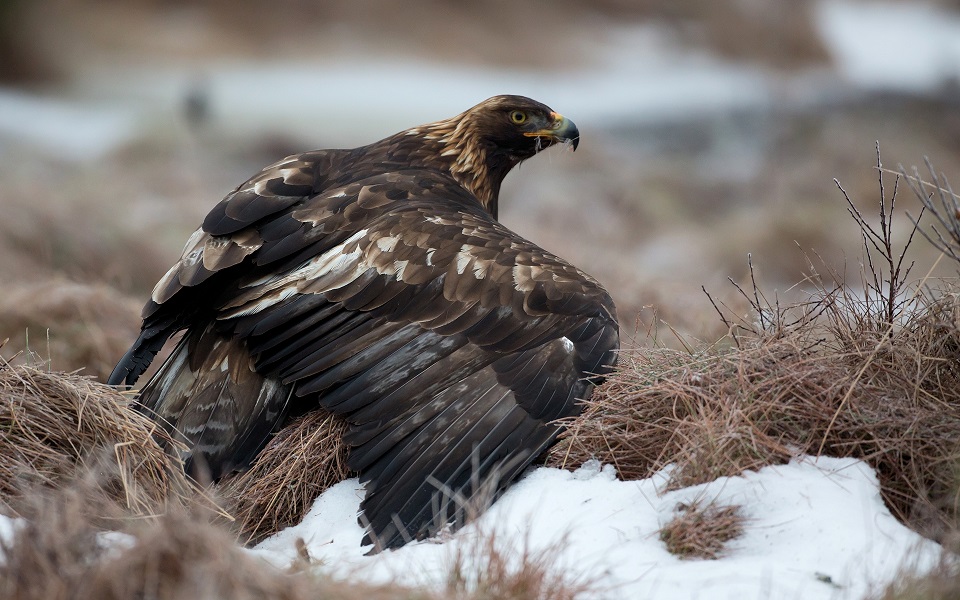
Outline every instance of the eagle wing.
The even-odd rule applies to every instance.
[[[262,388],[223,395],[229,384],[194,386],[217,391],[199,403],[168,393],[185,369],[163,369],[145,389],[140,401],[201,443],[215,475],[256,455],[273,427],[287,415],[319,405],[349,422],[350,465],[367,485],[362,514],[369,526],[367,541],[390,547],[435,533],[448,521],[461,518],[481,496],[490,501],[552,442],[558,431],[552,420],[577,413],[577,404],[614,362],[619,335],[613,303],[600,285],[586,274],[517,235],[492,218],[458,183],[440,172],[412,169],[375,175],[315,191],[316,170],[301,158],[279,163],[266,182],[245,185],[215,208],[188,245],[183,257],[158,284],[146,311],[145,327],[183,326],[184,317],[208,320],[198,328],[221,337],[210,345],[244,353]],[[204,378],[200,361],[192,360],[192,382]],[[230,419],[210,418],[222,407]]]

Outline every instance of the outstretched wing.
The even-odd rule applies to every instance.
[[[587,395],[594,382],[589,376],[604,373],[614,361],[618,340],[616,317],[610,297],[592,278],[498,224],[459,184],[438,172],[410,170],[380,175],[330,188],[272,211],[281,201],[247,201],[242,211],[233,210],[229,201],[215,209],[232,220],[209,218],[182,259],[157,286],[147,319],[168,320],[166,305],[211,315],[221,336],[244,344],[258,373],[272,383],[293,387],[290,410],[297,412],[319,405],[349,421],[350,467],[360,472],[368,490],[361,509],[370,526],[370,540],[389,548],[434,533],[449,519],[458,518],[482,490],[496,495],[553,440],[558,430],[550,421],[577,412],[576,400]],[[225,430],[224,434],[250,445],[232,450],[243,456],[255,454],[266,438]],[[171,401],[154,394],[155,404]],[[252,391],[249,410],[256,410]]]

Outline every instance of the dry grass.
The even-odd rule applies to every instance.
[[[32,282],[55,277],[82,282],[109,283],[113,288],[135,293],[139,297],[153,286],[169,265],[178,247],[164,239],[166,221],[151,214],[167,207],[171,221],[180,207],[151,194],[154,183],[134,165],[128,165],[118,158],[101,167],[98,182],[89,181],[93,176],[77,169],[64,169],[60,179],[50,182],[42,181],[43,176],[33,171],[52,168],[41,158],[21,161],[23,173],[12,172],[17,166],[0,165],[0,174],[9,182],[0,193],[5,213],[0,225],[0,247],[5,259],[0,266],[0,276],[11,282]],[[118,199],[131,197],[131,188],[144,195],[135,202],[117,203]],[[123,175],[111,180],[110,169]],[[176,179],[170,186],[176,192]]]
[[[108,479],[98,488],[103,512],[121,508],[123,513],[136,516],[157,515],[171,506],[189,503],[195,498],[196,488],[183,473],[181,465],[161,449],[155,440],[165,437],[152,421],[129,408],[129,399],[112,388],[77,375],[48,373],[32,367],[12,365],[0,361],[0,501],[14,514],[29,516],[33,504],[30,497],[42,489],[56,489],[75,476],[79,469],[93,469],[103,472]]]
[[[56,278],[37,282],[6,285],[0,298],[0,342],[9,337],[3,349],[9,355],[22,352],[18,360],[22,362],[45,362],[58,371],[74,371],[82,368],[84,373],[105,381],[116,362],[139,333],[141,301],[130,298],[103,284],[82,284]]]
[[[737,538],[742,534],[745,519],[739,506],[719,506],[713,502],[707,503],[697,500],[690,504],[680,504],[677,508],[677,515],[660,529],[659,534],[668,551],[682,559],[715,559],[720,556],[727,542]]]
[[[814,271],[807,281],[816,285],[809,303],[784,308],[766,299],[756,287],[742,294],[753,306],[753,316],[745,320],[719,309],[731,332],[731,346],[677,351],[660,348],[622,354],[620,371],[593,395],[581,417],[572,421],[560,444],[551,451],[549,464],[572,467],[592,457],[615,465],[623,478],[644,478],[667,464],[676,463],[668,487],[677,488],[784,462],[799,453],[863,458],[877,470],[885,500],[897,517],[934,539],[959,526],[960,468],[960,290],[948,281],[937,291],[927,283],[907,285],[910,263],[892,245],[893,200],[881,188],[881,226],[872,227],[850,202],[848,206],[862,233],[866,250],[860,290],[842,283],[839,276],[822,277]]]
[[[182,598],[247,600],[292,600],[326,598],[333,600],[441,600],[575,600],[584,596],[589,587],[557,569],[551,548],[540,552],[512,546],[505,548],[493,537],[480,537],[476,548],[455,555],[443,592],[392,585],[372,585],[335,580],[317,571],[305,554],[304,561],[283,572],[239,549],[227,533],[209,522],[203,512],[174,511],[150,521],[127,521],[122,535],[116,535],[106,544],[101,530],[88,518],[96,498],[89,481],[35,499],[37,518],[20,523],[12,540],[0,543],[0,597],[12,600],[115,600],[140,599],[169,600]]]
[[[469,600],[575,600],[599,591],[597,583],[562,569],[557,560],[563,541],[539,550],[531,550],[528,538],[503,537],[495,532],[480,532],[474,539],[475,544],[465,547],[459,546],[451,561],[444,592],[446,598]]]
[[[577,600],[593,588],[560,570],[555,562],[556,547],[532,552],[525,542],[519,546],[492,536],[478,535],[475,545],[453,555],[445,585],[439,591],[406,587],[394,584],[374,585],[339,580],[324,574],[303,550],[300,561],[282,571],[243,551],[228,532],[211,520],[211,512],[195,507],[174,507],[155,519],[131,519],[128,510],[116,504],[101,505],[102,485],[111,481],[89,471],[79,479],[63,480],[60,489],[45,489],[31,497],[30,519],[18,522],[11,539],[0,540],[0,597],[12,600],[170,600],[184,598],[203,600],[225,599],[302,600],[321,598],[333,600]],[[103,533],[103,515],[112,523],[112,534]]]
[[[960,597],[960,561],[958,561],[958,541],[957,532],[953,532],[949,539],[945,540],[938,563],[931,568],[922,568],[915,564],[906,563],[900,567],[895,577],[891,578],[890,582],[881,588],[872,590],[865,596],[864,600],[954,600]]]
[[[551,553],[509,548],[492,538],[479,538],[476,551],[456,555],[444,594],[392,585],[375,586],[337,581],[318,573],[307,554],[291,573],[282,572],[243,552],[211,506],[183,476],[180,464],[161,450],[154,438],[163,435],[152,422],[128,408],[128,398],[111,388],[76,375],[45,372],[32,367],[3,364],[0,371],[0,496],[7,512],[22,517],[11,540],[0,542],[0,598],[21,599],[69,599],[199,598],[332,599],[455,598],[464,600],[502,598],[530,600],[577,598],[585,587],[556,572]],[[342,425],[316,414],[303,418],[275,439],[254,469],[259,476],[246,477],[247,486],[232,487],[250,525],[255,510],[263,510],[277,528],[279,515],[295,520],[322,489],[314,469],[343,464]],[[298,505],[298,514],[286,512]],[[105,528],[115,532],[103,538]]]
[[[929,574],[922,576],[904,574],[899,576],[879,594],[871,597],[877,600],[954,600],[960,597],[960,567],[954,563],[950,563],[941,566]]]
[[[157,519],[130,521],[122,510],[115,513],[116,523],[124,523],[123,535],[114,534],[107,543],[100,528],[89,518],[89,514],[102,509],[97,504],[96,484],[88,481],[34,499],[34,518],[20,524],[12,540],[0,544],[4,560],[0,565],[0,597],[12,600],[132,600],[136,599],[171,600],[185,598],[201,600],[227,599],[236,600],[303,600],[321,598],[336,600],[369,599],[373,600],[433,598],[429,593],[393,586],[375,586],[339,582],[304,569],[294,573],[283,572],[238,548],[228,533],[210,523],[205,513],[174,509]]]
[[[348,477],[346,462],[347,450],[341,439],[347,427],[342,420],[321,411],[314,411],[296,419],[276,435],[259,455],[250,469],[221,481],[217,489],[218,495],[224,498],[235,518],[240,535],[248,543],[255,543],[284,528],[296,524],[306,515],[315,499],[328,488]]]

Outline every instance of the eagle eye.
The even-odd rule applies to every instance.
[[[510,117],[511,121],[515,124],[520,124],[524,123],[527,119],[527,115],[523,111],[515,110],[510,113]]]

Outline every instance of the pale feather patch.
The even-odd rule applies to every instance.
[[[272,178],[265,178],[267,179],[262,179],[255,182],[253,188],[254,193],[260,196],[264,196],[268,195],[272,196],[273,194],[268,192],[266,188],[267,184]]]
[[[254,303],[248,303],[238,310],[230,312],[228,315],[222,315],[218,317],[219,319],[246,316],[258,313],[265,309],[277,304],[295,295],[298,291],[296,287],[292,286],[280,289],[278,293],[277,292],[262,296]]]
[[[287,157],[275,163],[264,168],[261,172],[266,172],[286,166],[291,164],[300,162],[301,156],[297,154]]]
[[[272,282],[279,281],[283,276],[276,274],[268,274],[240,285],[240,289],[256,288],[261,286],[268,285]]]
[[[196,249],[192,250],[182,258],[180,262],[180,266],[191,266],[197,264],[202,259],[203,251],[201,247]]]
[[[464,244],[458,253],[456,259],[456,273],[462,275],[465,271],[470,262],[474,257],[471,246]]]
[[[367,267],[363,262],[358,260],[362,253],[359,247],[350,252],[344,252],[345,248],[356,241],[360,237],[352,235],[351,239],[310,261],[305,265],[290,275],[291,279],[316,279],[328,273],[338,273],[353,267],[357,274],[362,273]]]
[[[321,278],[325,275],[333,274],[342,275],[344,271],[352,269],[354,276],[358,275],[369,267],[359,260],[361,252],[357,242],[365,236],[368,230],[364,229],[355,233],[343,242],[324,253],[307,261],[294,270],[281,277],[272,278],[259,288],[249,286],[250,293],[237,299],[237,301],[223,308],[235,310],[225,312],[219,317],[222,319],[256,313],[299,292],[297,283]],[[270,293],[281,288],[283,296],[278,299]],[[357,245],[351,252],[345,252],[346,248]],[[319,294],[327,289],[314,291]]]
[[[573,353],[575,349],[574,343],[568,338],[564,336],[560,338],[565,350],[569,353]]]
[[[170,298],[172,295],[166,293],[170,288],[174,281],[178,279],[180,263],[177,263],[167,271],[165,275],[161,278],[152,290],[151,298],[156,304],[161,304]]]
[[[517,291],[524,292],[528,292],[534,290],[534,282],[531,276],[531,267],[529,266],[517,264],[513,267],[512,274],[514,282],[514,287]]]
[[[486,261],[477,259],[474,263],[473,268],[473,273],[475,278],[479,280],[484,279],[487,275],[490,265],[491,261]]]
[[[280,175],[281,175],[284,182],[289,184],[293,181],[297,180],[295,183],[303,179],[303,172],[299,166],[294,168],[286,168],[278,170]]]
[[[223,237],[212,237],[206,240],[202,255],[204,269],[215,270],[225,251],[232,243],[230,239]]]
[[[201,227],[193,232],[186,242],[182,253],[181,258],[185,258],[190,252],[205,245],[200,241],[205,239],[208,235]]]
[[[387,237],[382,237],[376,240],[376,243],[379,249],[384,252],[392,252],[395,248],[400,238],[389,236],[385,236]]]
[[[401,260],[397,261],[394,261],[393,265],[395,276],[397,281],[402,281],[403,274],[405,269],[410,262],[407,260]],[[378,273],[389,275],[390,273],[385,270],[378,269]]]

